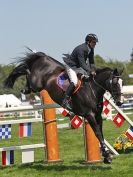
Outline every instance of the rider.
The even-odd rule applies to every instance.
[[[76,47],[71,54],[72,55],[67,54],[63,54],[66,56],[62,58],[67,65],[66,66],[66,70],[70,79],[70,84],[65,93],[65,97],[62,103],[62,107],[66,108],[71,109],[71,107],[69,103],[70,99],[71,96],[76,86],[78,81],[77,74],[81,74],[82,75],[81,78],[83,78],[87,82],[90,74],[94,75],[96,74],[95,72],[94,55],[94,50],[95,46],[98,41],[98,39],[96,35],[94,34],[88,34],[85,38],[85,43],[82,44]]]

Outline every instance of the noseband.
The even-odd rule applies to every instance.
[[[116,95],[117,92],[113,89],[115,84],[118,84],[118,80],[120,77],[121,76],[116,76],[112,75],[112,78],[110,75],[110,78],[106,80],[105,85],[106,83],[106,87],[108,87],[109,83],[111,85],[110,88],[111,88],[110,91],[111,94],[113,99],[115,98],[117,94]],[[94,78],[93,76],[93,79],[94,83],[105,91],[107,91],[107,89],[97,82]],[[91,84],[90,87],[92,91],[94,96],[96,97],[94,92],[91,87]],[[115,82],[117,83],[114,83]],[[121,93],[120,94],[121,96]]]
[[[116,95],[118,95],[118,93],[115,88],[114,86],[120,83],[118,81],[120,77],[121,76],[114,76],[112,77],[106,81],[106,83],[107,87],[109,83],[110,85],[110,89],[111,87],[110,92],[111,94],[114,100],[115,100]],[[121,91],[119,94],[121,95]]]

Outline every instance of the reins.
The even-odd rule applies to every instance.
[[[105,91],[108,91],[94,79],[94,76],[93,78],[93,82],[99,87]],[[92,88],[90,82],[89,85],[95,98],[96,98],[96,96],[94,90]],[[111,98],[110,96],[109,100],[113,98],[114,98],[114,93],[112,88],[111,89]],[[116,76],[114,77],[120,78],[120,76]],[[112,83],[111,86],[112,87]]]
[[[94,83],[105,91],[107,90],[101,85],[97,82],[96,81],[93,76],[93,79]]]
[[[105,91],[108,91],[94,79],[94,76],[93,78],[93,82],[99,87]],[[93,90],[90,82],[89,81],[89,85],[92,92],[95,98],[96,98],[96,96],[94,90]],[[114,97],[112,95],[109,100]]]

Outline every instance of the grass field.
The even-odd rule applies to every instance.
[[[11,166],[2,167],[0,164],[0,177],[36,177],[40,176],[47,177],[60,177],[58,176],[65,177],[106,177],[133,177],[133,166],[132,168],[133,160],[133,153],[127,154],[122,154],[113,159],[112,165],[108,165],[101,163],[90,165],[85,165],[82,163],[85,159],[84,154],[84,149],[83,132],[82,128],[78,129],[71,129],[67,128],[58,130],[59,136],[60,158],[65,161],[61,163],[54,163],[48,164],[44,163],[45,159],[45,154],[43,149],[39,149],[35,150],[35,162],[31,164],[21,164],[21,151],[15,151],[15,164]],[[5,146],[38,143],[43,143],[42,130],[42,123],[37,123],[33,125],[33,135],[28,138],[21,138],[23,139],[18,138],[18,126],[13,125],[12,130],[12,136],[11,140],[4,140],[0,141],[0,147]],[[112,121],[103,121],[104,127],[104,132],[105,138],[109,143],[113,144],[116,138],[125,130],[130,126],[126,123],[120,128],[116,128]],[[93,148],[95,147],[90,147]]]

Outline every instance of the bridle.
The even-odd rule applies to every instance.
[[[111,75],[113,76],[110,80],[109,78],[109,82],[108,81],[107,79],[106,84],[107,86],[108,82],[110,85],[111,89],[110,90],[111,95],[115,102],[115,98],[118,94],[118,93],[115,88],[114,86],[120,83],[118,82],[120,77],[121,76],[117,76]],[[121,93],[119,93],[120,95],[121,97]]]
[[[110,91],[111,95],[110,99],[113,98],[115,102],[116,93],[118,93],[114,90],[116,89],[113,89],[113,87],[115,84],[119,84],[118,81],[120,77],[121,76],[114,76],[112,72],[111,73],[109,79],[107,79],[105,85],[106,83],[106,86],[107,88],[110,83],[110,89],[111,87]],[[105,91],[107,91],[107,89],[97,82],[94,77],[92,78],[94,83],[99,87]],[[94,90],[92,88],[90,83],[89,82],[90,87],[95,98],[96,98],[96,96]],[[114,83],[115,82],[117,83]],[[121,96],[121,93],[120,94]]]

